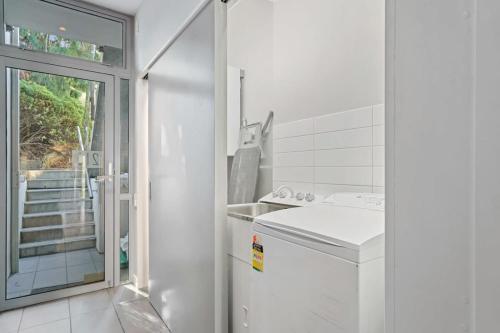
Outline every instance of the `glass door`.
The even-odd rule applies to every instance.
[[[1,292],[4,308],[26,305],[110,286],[113,280],[113,144],[113,80],[109,76],[12,59],[1,59],[1,70],[3,110],[2,136],[6,137],[4,176],[6,197],[5,223],[2,228],[2,239],[5,245],[5,255],[2,259],[2,277]]]

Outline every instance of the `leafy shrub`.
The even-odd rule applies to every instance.
[[[83,120],[85,116],[85,108],[81,101],[71,96],[58,96],[46,87],[30,80],[20,79],[20,132],[21,158],[31,160],[41,160],[45,161],[46,156],[50,154],[59,153],[57,147],[65,146],[70,151],[78,146],[78,142],[77,127],[82,125]],[[58,166],[64,166],[64,162],[58,161]],[[65,151],[65,160],[69,159]],[[50,165],[45,165],[45,167],[53,167]]]

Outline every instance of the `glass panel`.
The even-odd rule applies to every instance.
[[[121,200],[120,203],[120,281],[125,282],[129,280],[129,225],[129,200]]]
[[[104,83],[19,69],[8,68],[6,81],[7,103],[10,126],[10,222],[8,226],[7,267],[6,296],[10,299],[104,280],[104,185],[98,177],[104,175]]]
[[[121,193],[129,193],[129,80],[125,79],[120,79],[120,103],[121,107],[120,112],[120,177],[121,183],[120,189]]]
[[[38,0],[4,0],[5,38],[5,43],[26,49],[62,55],[103,63],[118,66],[123,66],[123,27],[122,23],[61,6]]]

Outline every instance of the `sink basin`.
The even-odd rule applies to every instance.
[[[239,219],[243,219],[249,221],[253,221],[255,217],[278,210],[285,209],[293,207],[294,206],[281,205],[277,204],[259,203],[250,203],[247,204],[228,205],[228,215]]]

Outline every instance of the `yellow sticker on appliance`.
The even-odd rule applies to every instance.
[[[263,246],[260,238],[256,235],[253,236],[252,251],[252,263],[253,269],[254,269],[260,272],[263,272],[264,264],[264,255]]]

